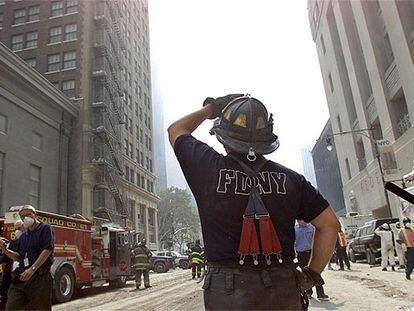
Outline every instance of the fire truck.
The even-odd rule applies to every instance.
[[[37,219],[52,226],[55,236],[54,263],[51,268],[51,272],[54,279],[53,298],[55,302],[65,302],[70,300],[75,290],[87,286],[100,286],[108,282],[110,286],[120,287],[125,285],[128,277],[132,275],[130,253],[135,241],[134,232],[122,227],[111,224],[107,220],[94,217],[90,221],[79,215],[73,215],[69,217],[42,211],[37,211]],[[1,220],[3,229],[3,236],[10,241],[15,240],[14,224],[20,217],[17,211],[6,212],[4,219]]]

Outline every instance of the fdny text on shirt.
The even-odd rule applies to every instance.
[[[227,169],[221,169],[219,172],[217,191],[219,193],[224,193],[233,192],[238,195],[249,195],[252,184],[252,178],[243,172],[237,170]],[[255,178],[253,178],[253,185],[258,187],[260,194],[270,194],[274,193],[281,194],[286,194],[286,189],[285,185],[286,181],[286,173],[264,171],[257,174]]]

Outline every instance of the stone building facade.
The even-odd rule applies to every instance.
[[[86,216],[99,216],[111,219],[115,223],[132,227],[150,242],[150,247],[158,248],[156,219],[158,198],[155,192],[155,177],[153,170],[151,83],[148,18],[148,4],[146,0],[58,0],[54,1],[28,0],[17,1],[0,0],[0,40],[20,57],[42,74],[79,106],[79,114],[73,126],[73,138],[70,142],[68,189],[68,213],[81,213]]]
[[[333,132],[338,133],[346,131],[360,131],[364,134],[354,133],[334,136],[335,144],[342,178],[344,197],[354,196],[361,214],[373,213],[374,217],[382,217],[389,216],[389,209],[395,217],[400,215],[398,201],[393,195],[389,195],[390,210],[383,187],[382,175],[377,159],[376,140],[387,140],[392,146],[396,155],[398,171],[392,175],[383,175],[385,180],[399,180],[404,173],[409,171],[414,157],[414,90],[412,86],[414,79],[414,1],[373,0],[369,1],[329,0],[309,0],[308,4],[309,18],[312,35],[316,45],[328,103]],[[346,200],[347,211],[350,211],[350,200]]]

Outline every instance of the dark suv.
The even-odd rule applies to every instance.
[[[361,227],[357,231],[354,238],[350,242],[348,251],[349,257],[352,262],[356,262],[356,258],[366,258],[370,265],[374,265],[376,262],[376,258],[381,256],[380,252],[381,244],[380,237],[374,234],[374,230],[380,226],[385,223],[394,223],[400,220],[397,218],[384,218],[380,219],[377,219],[367,222]]]

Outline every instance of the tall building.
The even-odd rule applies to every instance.
[[[346,214],[346,211],[342,188],[341,176],[335,147],[332,151],[327,151],[326,139],[332,137],[332,128],[330,120],[328,120],[317,141],[311,152],[314,166],[314,170],[318,189],[321,193],[328,201],[338,217]]]
[[[160,82],[158,78],[158,74],[156,64],[152,63],[151,65],[152,73],[151,75],[152,79],[152,100],[154,112],[153,124],[154,128],[153,132],[154,134],[154,161],[155,159],[154,167],[156,175],[157,176],[156,181],[157,191],[166,189],[167,187],[166,155],[165,145],[167,129],[164,125],[164,117],[163,100],[161,92],[161,87]]]
[[[316,188],[317,188],[317,183],[315,175],[315,170],[312,158],[311,149],[309,148],[301,148],[301,154],[302,162],[304,173],[305,178]]]
[[[48,80],[29,66],[0,42],[0,214],[4,215],[11,206],[30,204],[37,208],[51,212],[67,214],[68,150],[73,122],[78,114],[78,109],[73,102],[50,84]]]
[[[68,213],[80,213],[86,216],[101,216],[119,224],[131,226],[147,240],[152,248],[157,247],[157,203],[159,199],[154,191],[155,178],[153,167],[152,117],[148,12],[147,0],[96,0],[92,1],[70,0],[44,1],[40,0],[24,1],[0,0],[0,40],[29,64],[51,81],[53,85],[75,101],[80,112],[76,123],[70,147],[69,168]]]
[[[361,214],[373,213],[374,217],[382,217],[389,216],[389,210],[383,186],[382,177],[386,180],[399,180],[405,172],[409,172],[414,155],[414,130],[412,126],[414,118],[414,64],[414,1],[375,0],[367,1],[333,0],[308,0],[309,21],[313,39],[316,45],[327,98],[332,126],[334,132],[355,131],[372,128],[372,131],[364,131],[365,136],[355,132],[334,137],[342,179],[344,198],[353,197]],[[375,140],[388,140],[395,152],[399,171],[392,175],[382,175],[376,157],[377,153]],[[392,216],[400,216],[397,200],[393,195],[389,195]],[[349,200],[345,200],[347,211],[351,211]]]

